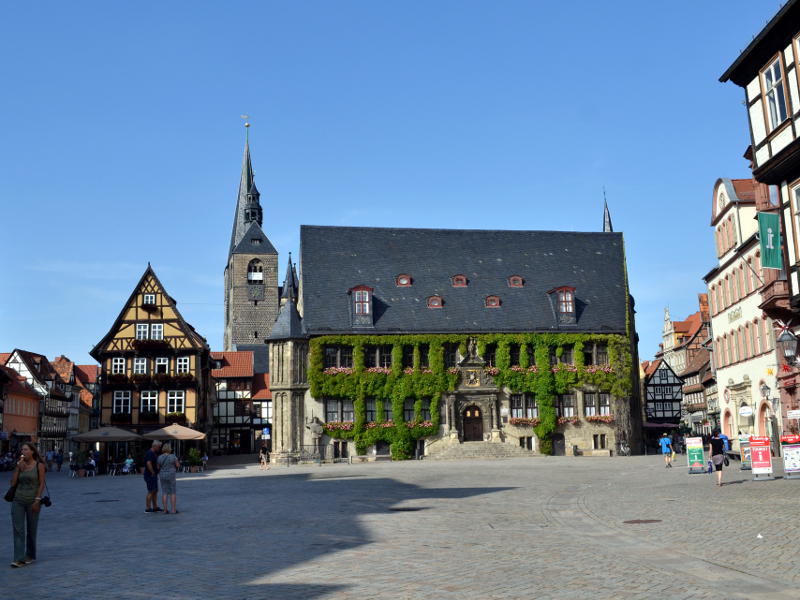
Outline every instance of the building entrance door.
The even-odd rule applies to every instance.
[[[470,441],[483,441],[483,419],[481,411],[477,406],[473,405],[466,408],[464,412],[463,425],[463,439],[465,442]]]

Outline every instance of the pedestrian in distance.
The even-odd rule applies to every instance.
[[[47,471],[51,471],[54,463],[55,457],[55,453],[53,449],[51,449],[46,452],[45,458],[46,456],[46,463]]]
[[[269,470],[270,466],[268,460],[268,452],[266,444],[263,441],[259,452],[260,462],[260,470]]]
[[[64,460],[64,455],[63,451],[59,448],[56,452],[56,459],[57,469],[60,473]]]
[[[722,471],[725,458],[725,448],[724,441],[720,436],[720,430],[714,430],[710,443],[710,449],[711,461],[716,472],[716,486],[722,486]]]
[[[659,444],[662,453],[664,457],[665,464],[665,468],[672,468],[672,455],[673,451],[672,442],[670,438],[665,431],[662,436],[659,440]]]
[[[160,512],[162,509],[158,507],[157,499],[158,495],[158,456],[162,445],[160,441],[154,441],[145,455],[144,479],[147,487],[146,506],[145,513],[149,513]]]
[[[11,485],[16,487],[11,506],[14,556],[11,568],[18,568],[33,563],[36,558],[36,542],[41,502],[46,482],[46,465],[33,444],[27,442],[22,444],[20,451],[21,455],[11,480]]]
[[[158,457],[158,477],[161,488],[162,496],[162,503],[165,514],[170,514],[170,505],[167,500],[171,500],[172,514],[178,514],[176,500],[177,496],[176,487],[176,476],[177,472],[180,467],[180,462],[175,454],[172,453],[171,444],[167,443],[163,445],[161,456]]]

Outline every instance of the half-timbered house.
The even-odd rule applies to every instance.
[[[181,315],[174,300],[167,292],[149,264],[147,268],[110,329],[89,354],[101,364],[101,424],[128,427],[141,433],[175,422],[201,429],[205,429],[208,412],[210,382],[209,365],[209,347],[206,341]]]
[[[650,447],[655,445],[656,439],[666,432],[671,432],[677,429],[681,418],[683,381],[664,359],[657,359],[645,366],[645,374],[644,387],[645,399],[644,406],[646,419],[644,424],[645,444]]]

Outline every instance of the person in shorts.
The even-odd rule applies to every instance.
[[[659,440],[659,445],[663,454],[665,463],[665,468],[672,468],[672,455],[673,449],[671,440],[665,431],[662,436]]]
[[[176,493],[176,477],[177,471],[180,467],[180,462],[175,454],[172,453],[171,445],[168,443],[163,445],[162,452],[158,459],[158,477],[161,488],[162,496],[162,503],[165,514],[170,514],[169,500],[171,499],[172,510],[172,514],[177,514]]]
[[[150,449],[145,455],[144,479],[147,487],[146,506],[145,513],[161,512],[163,510],[158,507],[157,501],[158,491],[158,456],[162,445],[160,441],[154,441]]]

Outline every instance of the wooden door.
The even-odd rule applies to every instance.
[[[473,405],[465,409],[463,423],[464,421],[464,426],[463,430],[464,434],[463,438],[465,442],[468,441],[483,441],[483,419],[481,411],[478,407]]]

